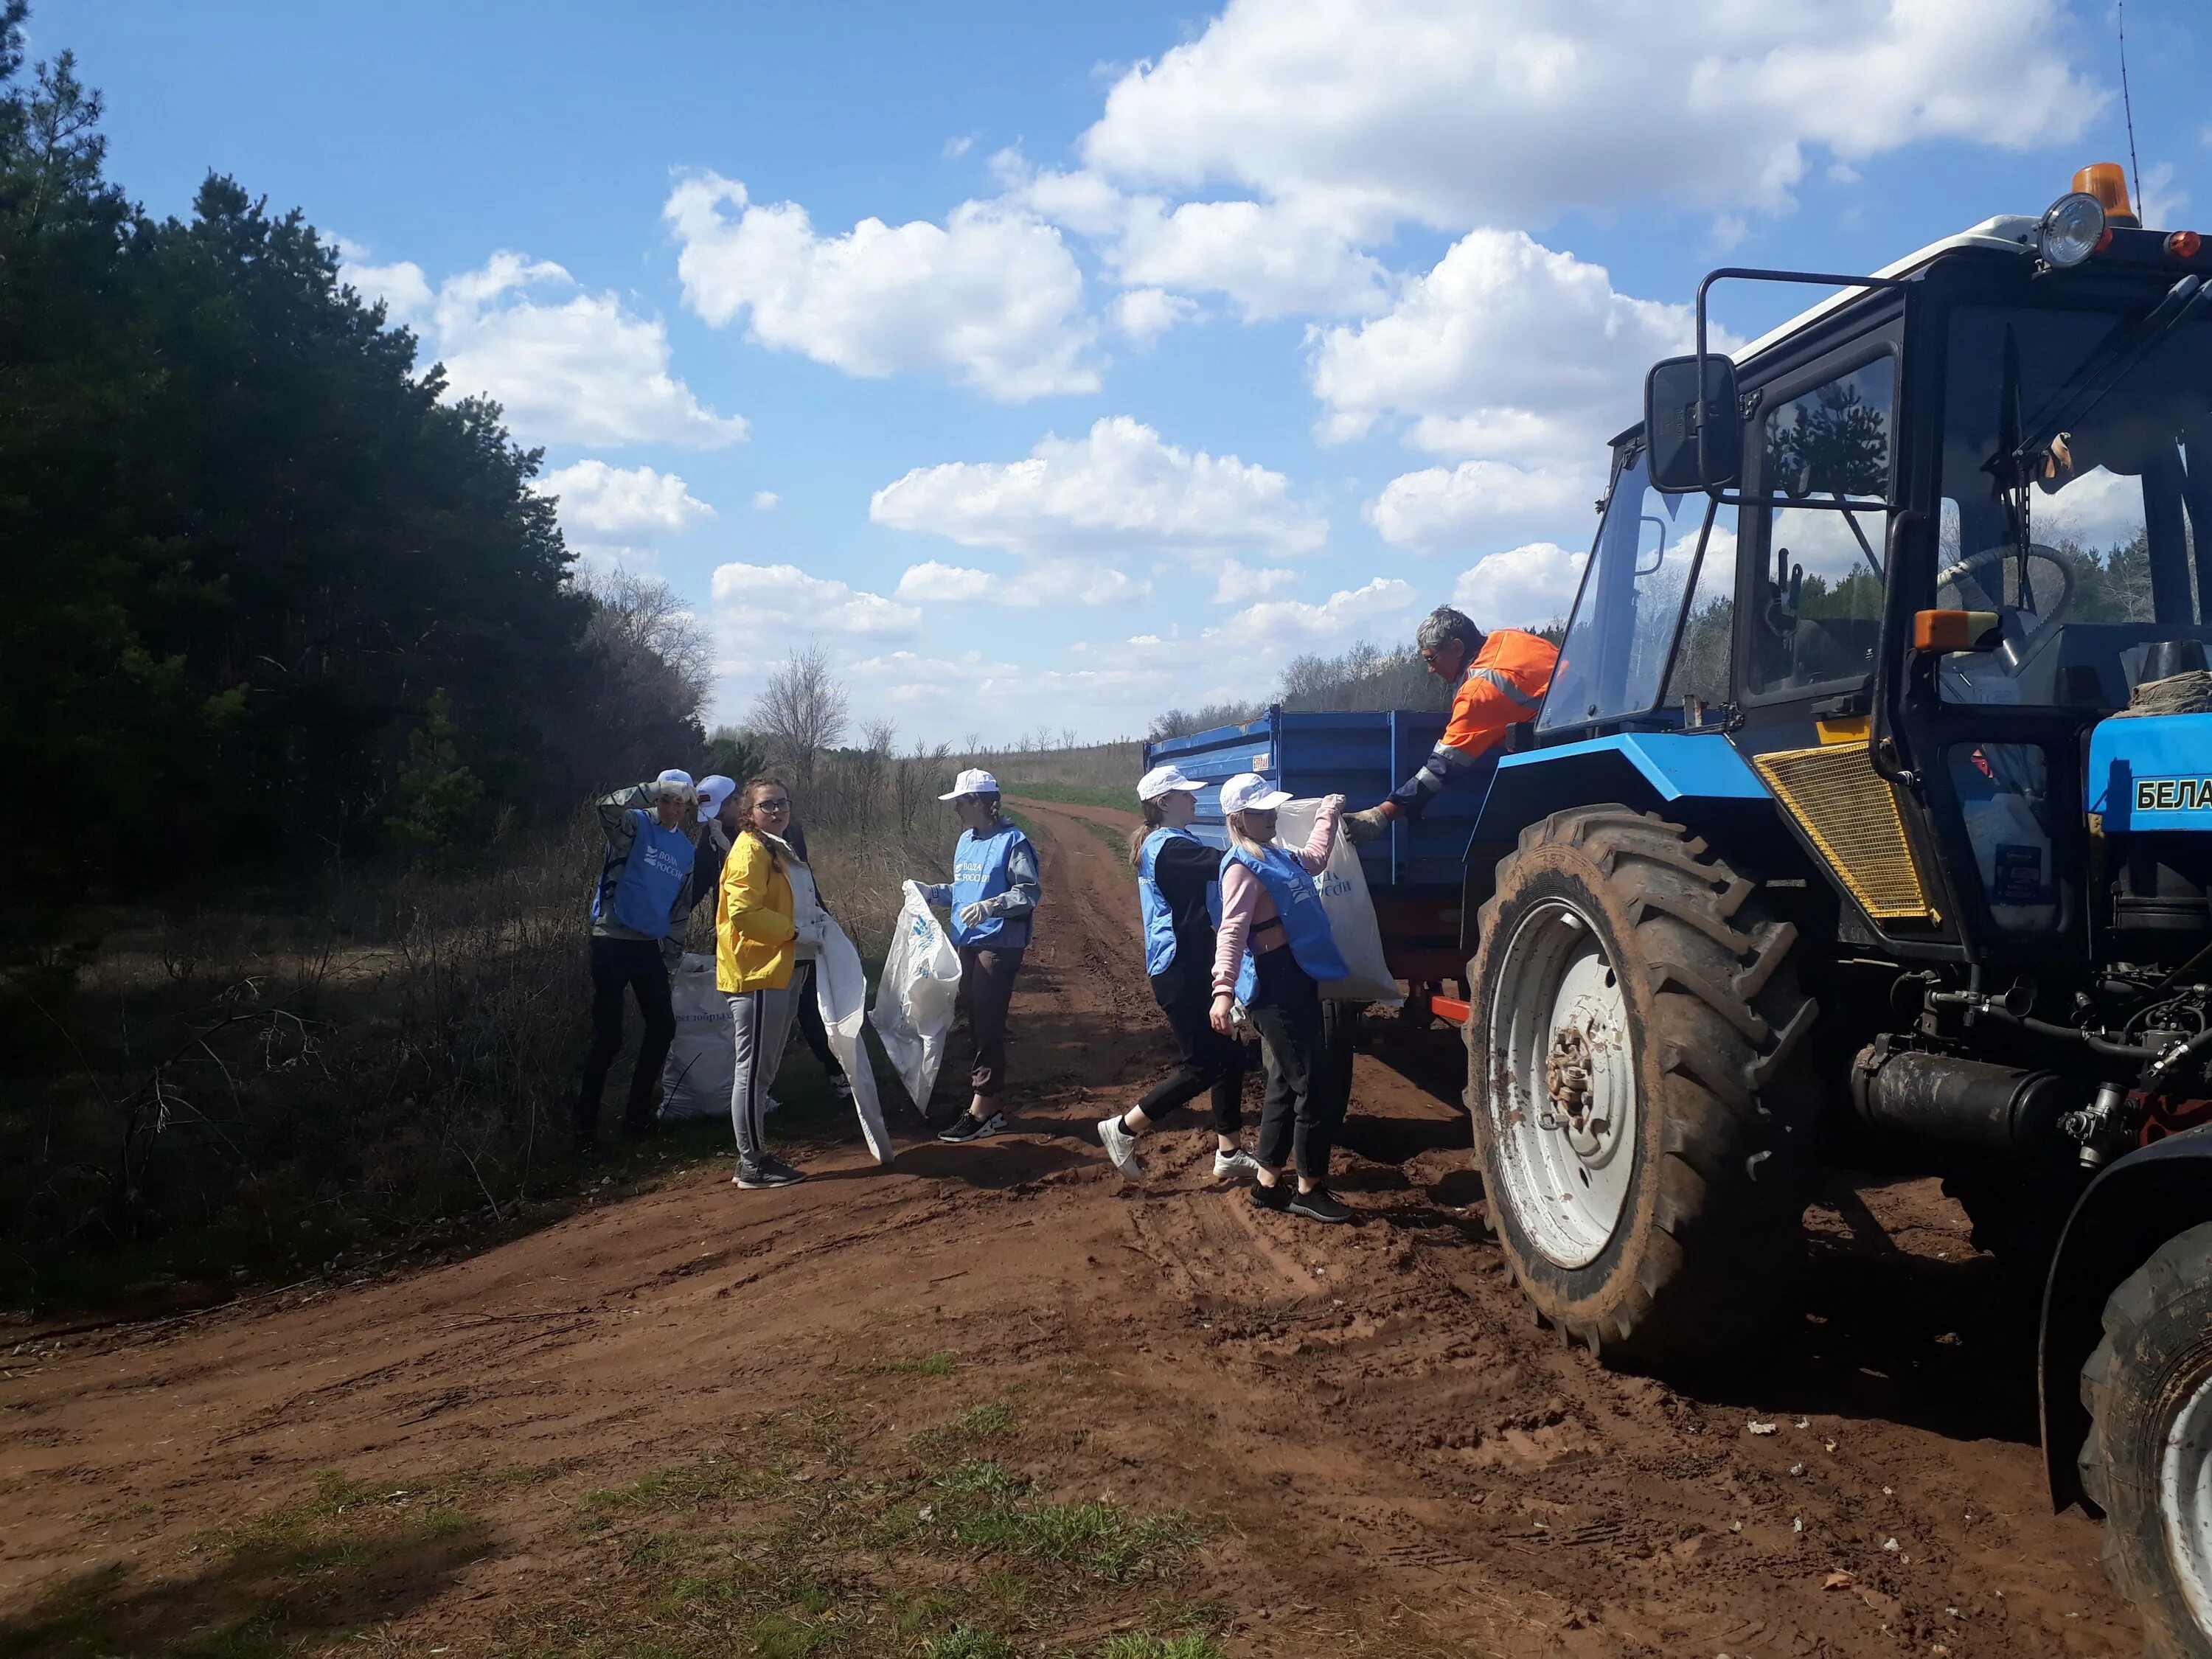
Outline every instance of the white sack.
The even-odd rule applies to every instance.
[[[928,1102],[945,1054],[956,1010],[961,975],[959,956],[915,882],[904,883],[904,902],[891,939],[870,1019],[916,1109],[927,1121]]]
[[[1315,878],[1334,941],[1351,973],[1344,979],[1322,982],[1319,994],[1328,1000],[1376,1003],[1393,1007],[1402,1006],[1403,997],[1389,969],[1370,890],[1357,850],[1340,832],[1325,870]],[[1321,803],[1316,799],[1288,801],[1278,811],[1278,839],[1285,848],[1302,849],[1310,839]]]
[[[833,918],[823,912],[824,936],[816,963],[815,983],[817,1000],[830,1048],[852,1086],[854,1103],[867,1145],[880,1165],[893,1162],[894,1149],[882,1115],[872,1063],[860,1034],[866,994],[864,969],[859,952]]]
[[[712,953],[686,952],[672,977],[671,990],[676,1030],[664,1069],[661,1117],[665,1121],[726,1115],[733,1085],[734,1054],[732,1018],[726,996],[716,987],[716,958]]]

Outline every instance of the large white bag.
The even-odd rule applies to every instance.
[[[915,882],[904,883],[904,903],[890,945],[870,1019],[917,1110],[924,1115],[945,1049],[957,1006],[961,973],[959,956]]]
[[[1315,878],[1334,939],[1351,973],[1344,979],[1322,982],[1319,994],[1326,1000],[1376,1003],[1393,1007],[1402,1006],[1403,997],[1389,969],[1370,894],[1357,850],[1340,832],[1325,870]],[[1278,839],[1285,848],[1302,849],[1310,838],[1321,804],[1316,799],[1291,800],[1278,811]]]
[[[830,1048],[852,1086],[854,1102],[867,1145],[880,1165],[893,1162],[893,1146],[881,1111],[872,1062],[861,1035],[866,991],[864,968],[858,951],[834,920],[823,913],[824,937],[816,960],[815,986],[817,1000]]]
[[[716,988],[716,957],[711,953],[686,952],[672,979],[671,993],[677,1030],[664,1069],[661,1118],[673,1120],[727,1115],[733,1084],[734,1053],[732,1018],[726,995]]]

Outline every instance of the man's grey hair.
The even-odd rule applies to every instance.
[[[1416,635],[1417,649],[1423,652],[1434,651],[1448,641],[1457,639],[1470,653],[1480,650],[1486,636],[1469,617],[1451,605],[1438,606],[1421,621]]]

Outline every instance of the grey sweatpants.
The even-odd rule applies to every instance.
[[[740,1159],[757,1163],[765,1151],[764,1122],[765,1103],[787,1044],[796,1006],[794,992],[789,988],[730,994],[726,998],[732,1012],[735,1057],[731,1112]]]

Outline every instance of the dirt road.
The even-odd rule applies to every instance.
[[[919,1140],[881,1174],[848,1141],[802,1151],[817,1179],[781,1193],[738,1194],[719,1165],[450,1267],[169,1328],[17,1353],[0,1382],[0,1654],[309,1651],[349,1631],[405,1652],[1091,1654],[1117,1631],[1188,1629],[1218,1645],[1114,1651],[1323,1655],[2125,1655],[2136,1647],[2134,1619],[2105,1591],[2091,1525],[2046,1513],[2029,1419],[1983,1366],[1970,1332],[1989,1278],[1956,1213],[1920,1186],[1838,1195],[1801,1335],[1694,1395],[1604,1372],[1534,1324],[1484,1234],[1449,1032],[1391,1043],[1393,1066],[1362,1054],[1340,1190],[1364,1224],[1332,1231],[1263,1214],[1200,1175],[1209,1137],[1192,1126],[1153,1140],[1152,1186],[1125,1191],[1103,1162],[1091,1124],[1162,1066],[1164,1037],[1136,960],[1130,880],[1102,832],[1127,823],[1111,812],[1024,802],[1043,845],[1048,902],[1017,1003],[1017,1133],[962,1148]],[[1022,1518],[1090,1516],[1091,1533],[1176,1513],[1114,1555],[1047,1541]],[[764,1539],[813,1576],[775,1579]]]

